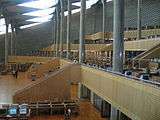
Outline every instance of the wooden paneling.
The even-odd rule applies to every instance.
[[[81,69],[82,84],[83,84],[94,92],[101,97],[110,103],[128,116],[134,120],[160,120],[160,89],[156,88],[151,85],[147,84],[124,77],[116,75],[102,71],[82,66]]]
[[[142,40],[130,41],[126,41],[124,45],[126,51],[144,51],[148,50],[157,45],[160,44],[160,39],[149,39],[147,40]]]
[[[146,40],[141,40],[129,41],[125,41],[124,43],[124,47],[125,51],[144,51],[148,50],[157,45],[160,44],[160,39],[144,39]],[[105,51],[111,51],[113,49],[113,45],[111,43],[110,46],[109,46],[104,49],[101,50]]]
[[[20,89],[23,89],[24,86],[31,84],[32,84],[36,81],[32,81],[27,78],[24,72],[22,73],[18,73],[18,77],[17,79],[12,76],[13,75],[9,75],[1,76],[0,74],[0,101],[1,105],[2,103],[6,103],[9,104],[13,102],[12,97],[12,96],[15,92],[16,91]]]
[[[99,40],[103,39],[103,36],[105,39],[109,39],[113,37],[111,36],[113,36],[111,32],[106,33],[100,32],[90,35],[86,35],[85,37],[85,40]]]
[[[51,100],[55,98],[64,99],[69,99],[70,97],[70,83],[73,81],[79,81],[80,79],[80,66],[75,64],[71,64],[73,65],[64,66],[66,67],[62,68],[56,72],[52,74],[45,79],[35,84],[30,85],[32,86],[27,86],[19,91],[17,91],[13,97],[13,99],[15,103],[20,102],[26,101],[29,102],[42,101],[47,100]],[[79,71],[78,73],[77,70],[74,69],[78,69],[79,67]],[[76,74],[76,78],[75,76]]]
[[[62,59],[60,59],[60,66],[61,68],[72,63],[73,61],[66,60]]]
[[[50,57],[45,57],[31,56],[8,56],[8,62],[11,63],[41,63],[46,62],[54,58]]]

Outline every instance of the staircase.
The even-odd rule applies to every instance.
[[[155,58],[156,58],[160,56],[160,43],[154,46],[150,49],[142,53],[134,58],[134,60],[150,59]]]
[[[15,93],[13,97],[13,102],[15,103],[32,102],[49,100],[53,100],[54,98],[63,99],[70,99],[71,97],[71,92],[70,94],[71,88],[70,86],[72,82],[78,82],[80,79],[80,65],[71,63],[67,65],[62,68],[61,68],[55,72],[47,76],[41,80],[34,83],[35,84],[28,85],[21,89],[15,92]],[[71,74],[74,72],[72,71],[77,71],[76,77],[75,74]]]

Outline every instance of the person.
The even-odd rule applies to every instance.
[[[16,80],[18,77],[18,69],[17,71],[16,69],[15,74]]]
[[[66,110],[68,111],[68,117],[70,120],[71,114],[71,109]]]
[[[68,117],[67,113],[67,109],[65,104],[64,106],[64,120],[67,120],[67,115]]]
[[[16,73],[16,72],[13,68],[12,75],[13,73],[13,77],[15,77]]]
[[[65,114],[65,119],[63,120],[71,120],[71,110],[66,108],[65,106],[65,111],[64,116]]]

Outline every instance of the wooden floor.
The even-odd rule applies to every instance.
[[[17,80],[16,78],[15,78],[11,75],[6,75],[4,76],[0,75],[0,101],[1,105],[3,103],[12,103],[12,97],[16,91],[28,85],[33,84],[38,81],[42,79],[38,79],[35,81],[30,80],[32,79],[28,79],[27,75],[24,73],[19,73]],[[71,98],[74,99],[79,99],[77,98],[77,94],[78,92],[77,87],[76,85],[72,85],[71,88]]]
[[[28,79],[25,73],[19,73],[18,78],[19,79],[14,78],[12,75],[8,75],[2,76],[0,74],[0,103],[12,103],[12,97],[15,92],[16,91],[22,88],[27,85],[34,83],[36,81],[30,81],[32,80]]]
[[[101,118],[100,113],[96,110],[97,109],[92,106],[94,105],[91,105],[91,103],[87,101],[81,101],[80,106],[80,115],[76,117],[72,117],[71,120],[109,120],[106,118]],[[64,120],[64,116],[37,116],[39,117],[34,117],[29,120]]]

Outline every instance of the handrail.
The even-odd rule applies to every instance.
[[[48,61],[54,58],[52,57],[47,57],[33,56],[8,56],[9,62],[22,63],[37,63],[35,62],[42,63]]]
[[[123,77],[128,78],[131,80],[141,81],[139,82],[144,83],[146,83],[152,85],[153,85],[153,87],[160,89],[160,83],[155,81],[149,80],[141,80],[141,79],[134,76],[126,76],[123,74],[122,73],[109,70],[108,70],[101,68],[96,67],[84,64],[81,65],[84,66],[91,68],[100,70],[106,72],[110,73],[114,75],[118,75]]]
[[[145,56],[146,58],[146,55],[150,55],[149,52],[153,52],[158,49],[159,49],[160,43],[159,44],[154,46],[150,49],[138,55],[134,58],[132,59],[135,60],[139,60],[144,59]]]
[[[31,76],[33,73],[36,74],[36,77],[40,77],[43,76],[43,73],[48,72],[51,70],[51,71],[54,70],[56,70],[59,66],[60,68],[60,64],[59,59],[55,58],[53,59],[48,61],[43,64],[41,64],[38,66],[34,68],[31,68],[28,72],[28,76]]]
[[[85,38],[87,40],[96,40],[104,38],[103,37],[104,35],[106,39],[107,38],[112,39],[113,37],[113,32],[104,32],[106,33],[101,32],[97,32],[97,33],[86,35]],[[142,37],[145,37],[153,35],[160,35],[160,29],[145,29],[147,30],[142,30]],[[136,38],[137,36],[136,37],[137,33],[137,30],[127,30],[129,31],[124,31],[124,37],[127,38]]]

